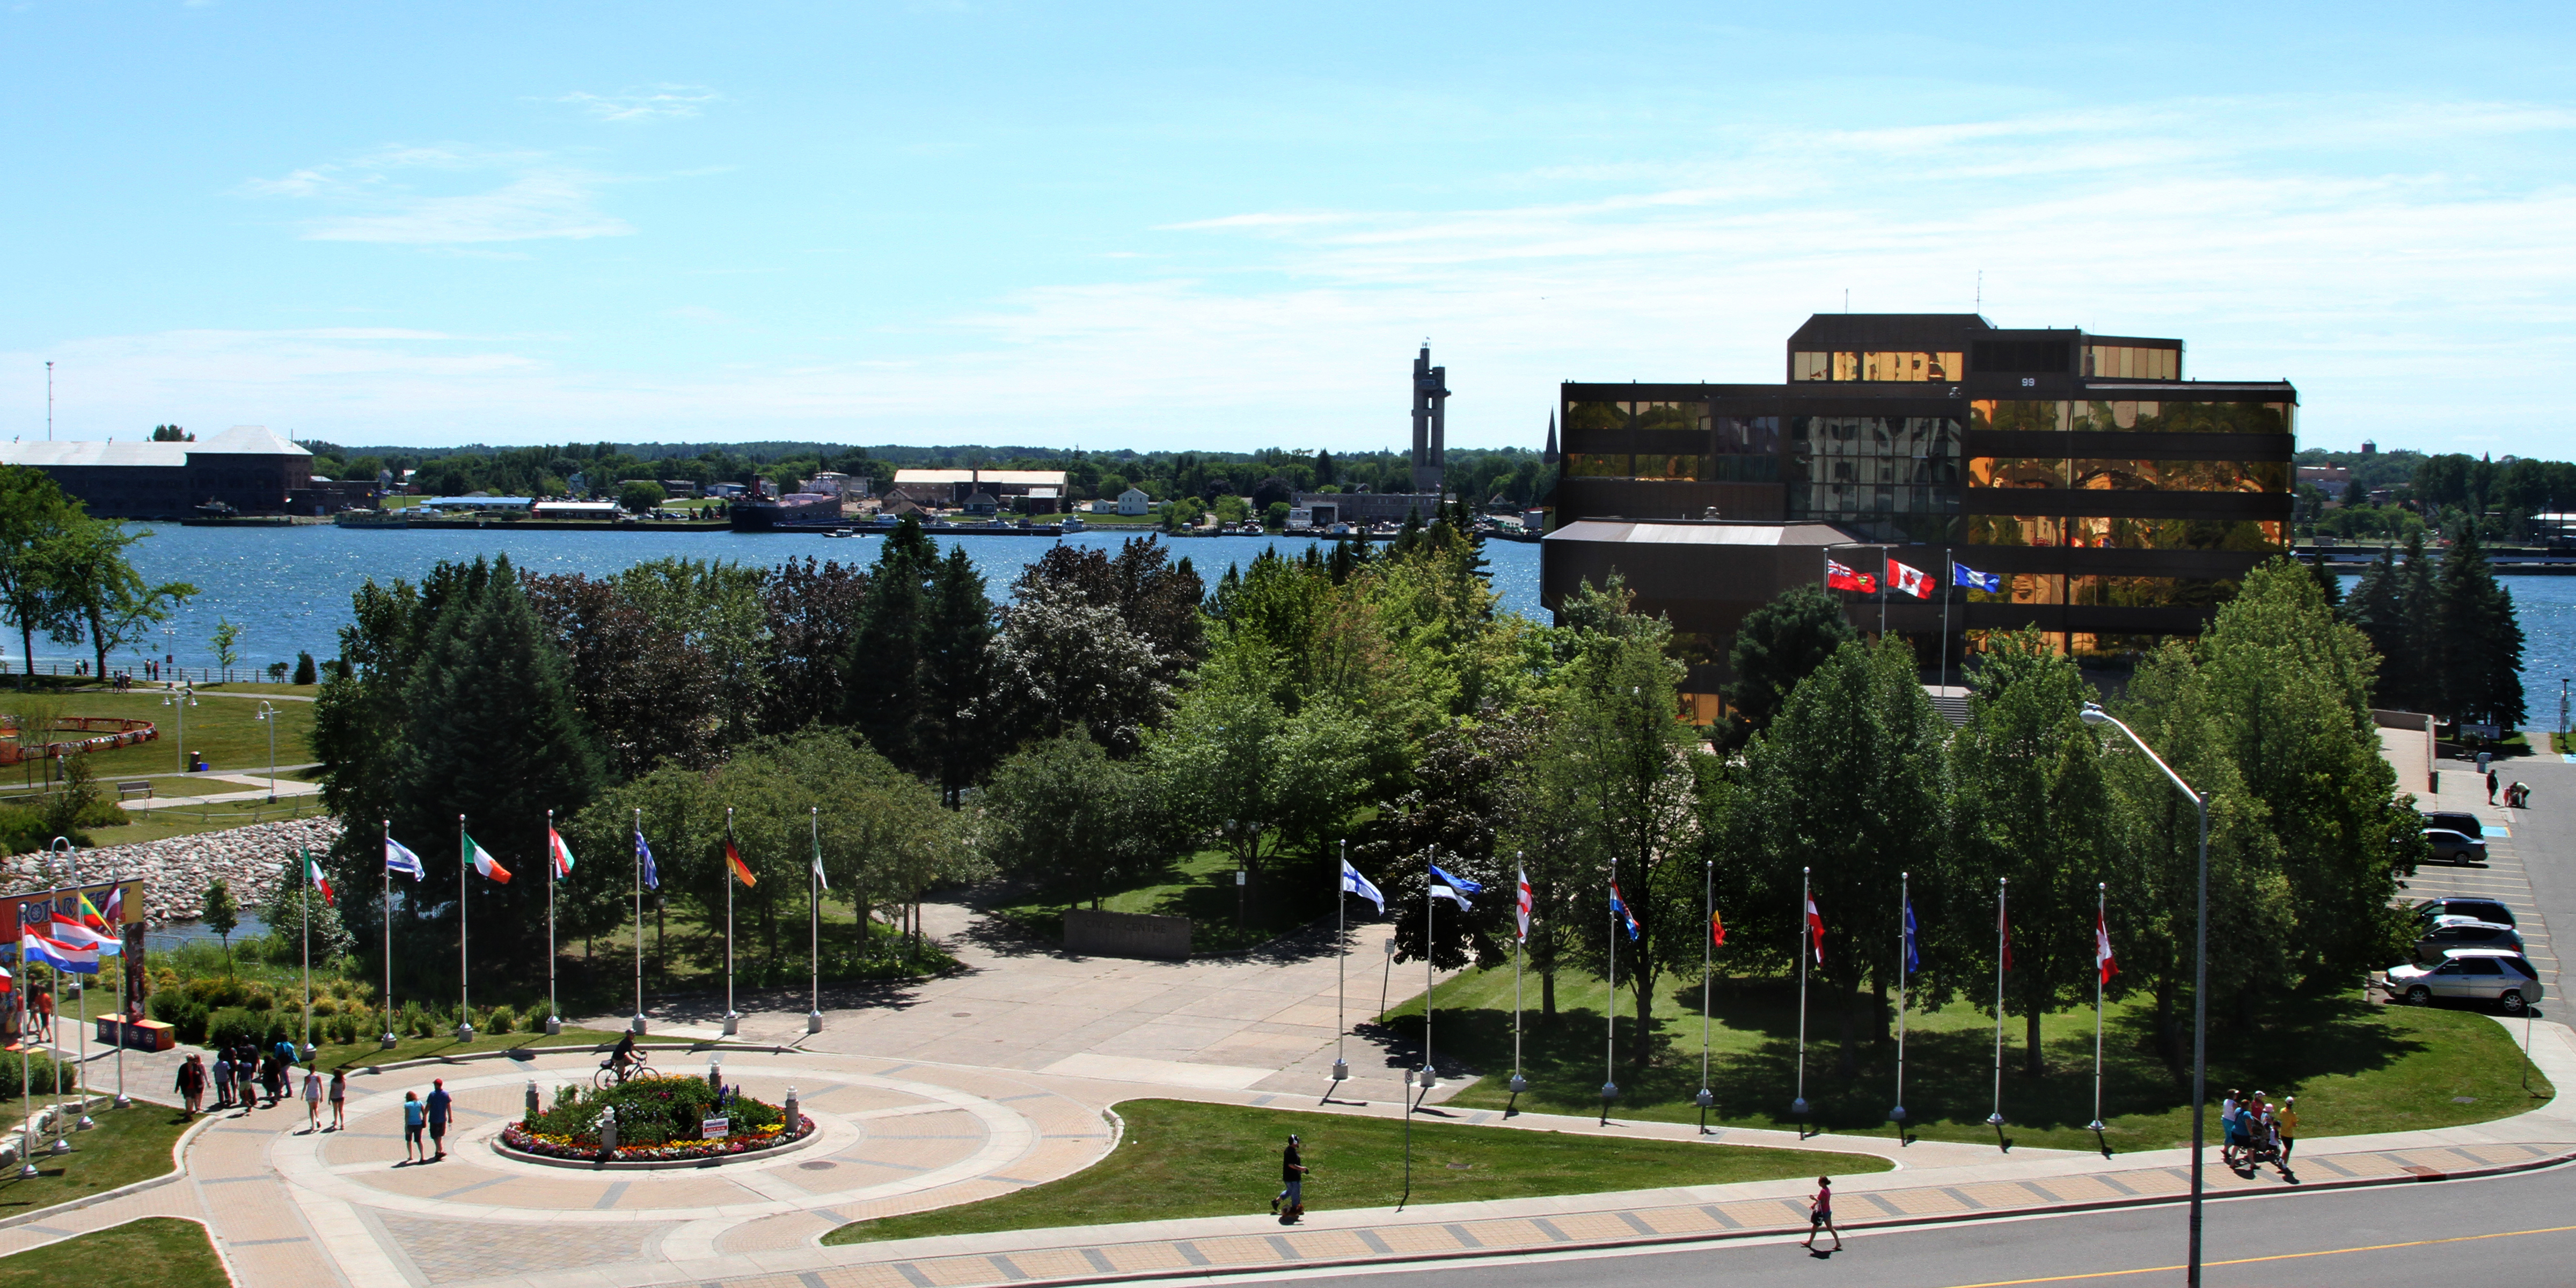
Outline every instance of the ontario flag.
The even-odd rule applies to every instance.
[[[756,885],[756,878],[740,856],[732,838],[728,836],[724,845],[724,854],[732,876],[748,888]]]
[[[489,879],[502,884],[508,884],[513,876],[495,857],[468,834],[463,836],[463,844],[475,870]]]
[[[335,905],[335,893],[326,876],[312,857],[308,849],[302,853],[306,879],[311,886],[319,891],[327,908]]]
[[[548,849],[553,878],[560,880],[568,877],[574,866],[574,858],[567,844],[556,830],[549,826]]]
[[[1890,558],[1887,562],[1887,577],[1890,588],[1917,598],[1928,598],[1932,583],[1928,574]]]
[[[2096,957],[2100,983],[2106,984],[2110,978],[2119,972],[2107,932],[2107,926],[2103,914],[2097,910]]]
[[[1876,592],[1877,586],[1876,578],[1870,574],[1860,572],[1839,562],[1828,559],[1826,563],[1826,585],[1832,589],[1867,593]]]
[[[1805,912],[1809,937],[1814,958],[1819,965],[1822,961],[1822,947],[1825,931],[1821,916],[1812,893],[1808,893],[1806,900]]]

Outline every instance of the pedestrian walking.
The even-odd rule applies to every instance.
[[[2490,767],[2485,772],[2485,778],[2488,800],[2490,804],[2494,804],[2500,781],[2498,773]],[[2482,753],[2481,760],[2486,759]]]
[[[1842,1242],[1833,1218],[1831,1184],[1829,1177],[1819,1176],[1818,1181],[1819,1189],[1811,1202],[1811,1223],[1810,1232],[1803,1246],[1812,1251],[1816,1234],[1820,1229],[1833,1234],[1835,1241],[1833,1251],[1839,1252]]]
[[[303,1078],[303,1095],[308,1111],[308,1133],[318,1133],[321,1129],[321,1102],[324,1088],[322,1078],[317,1069],[308,1067]]]
[[[202,1112],[205,1091],[206,1071],[201,1055],[191,1054],[179,1069],[179,1090],[183,1097],[187,1113],[192,1117]]]
[[[2222,1099],[2219,1116],[2222,1133],[2222,1164],[2231,1167],[2235,1166],[2235,1153],[2239,1142],[2238,1105],[2239,1090],[2230,1089]]]
[[[232,1108],[234,1070],[228,1049],[218,1047],[216,1051],[216,1058],[212,1068],[217,1110]]]
[[[432,1091],[425,1101],[428,1134],[436,1150],[435,1158],[429,1161],[443,1160],[445,1154],[443,1139],[446,1133],[452,1110],[452,1097],[444,1090],[443,1079],[434,1079]]]
[[[333,1120],[332,1131],[345,1130],[346,1076],[345,1069],[335,1069],[328,1088],[328,1098],[330,1102]]]
[[[2294,1096],[2284,1097],[2276,1118],[2282,1165],[2286,1171],[2294,1150],[2297,1128],[2297,1119]]]
[[[423,1134],[425,1122],[425,1109],[416,1092],[406,1090],[403,1107],[406,1163],[426,1161]]]
[[[1302,1163],[1300,1138],[1293,1134],[1288,1136],[1282,1157],[1282,1176],[1284,1187],[1271,1201],[1272,1212],[1281,1215],[1283,1223],[1292,1224],[1301,1219],[1303,1214],[1302,1191],[1303,1179],[1310,1169]],[[1287,1207],[1282,1210],[1283,1200]]]

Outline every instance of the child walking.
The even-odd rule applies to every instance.
[[[1811,1225],[1810,1232],[1803,1246],[1812,1252],[1816,1235],[1819,1229],[1833,1234],[1835,1241],[1832,1251],[1839,1252],[1843,1243],[1833,1221],[1831,1184],[1830,1178],[1819,1176],[1818,1181],[1819,1189],[1811,1202]]]

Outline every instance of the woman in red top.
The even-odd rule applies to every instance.
[[[1831,1186],[1830,1177],[1818,1177],[1819,1189],[1811,1202],[1811,1225],[1810,1232],[1803,1246],[1812,1251],[1814,1238],[1819,1229],[1832,1233],[1835,1239],[1833,1251],[1839,1252],[1842,1242],[1838,1230],[1833,1223]]]

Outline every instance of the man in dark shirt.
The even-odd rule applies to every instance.
[[[1299,1137],[1291,1134],[1283,1151],[1282,1174],[1284,1188],[1272,1201],[1271,1207],[1274,1213],[1280,1212],[1283,1199],[1288,1204],[1287,1209],[1283,1215],[1286,1221],[1294,1222],[1303,1216],[1302,1187],[1303,1177],[1309,1170],[1302,1162]]]
[[[452,1098],[443,1088],[443,1079],[434,1079],[433,1090],[424,1100],[429,1133],[436,1149],[435,1161],[445,1156],[443,1139],[451,1116]]]

